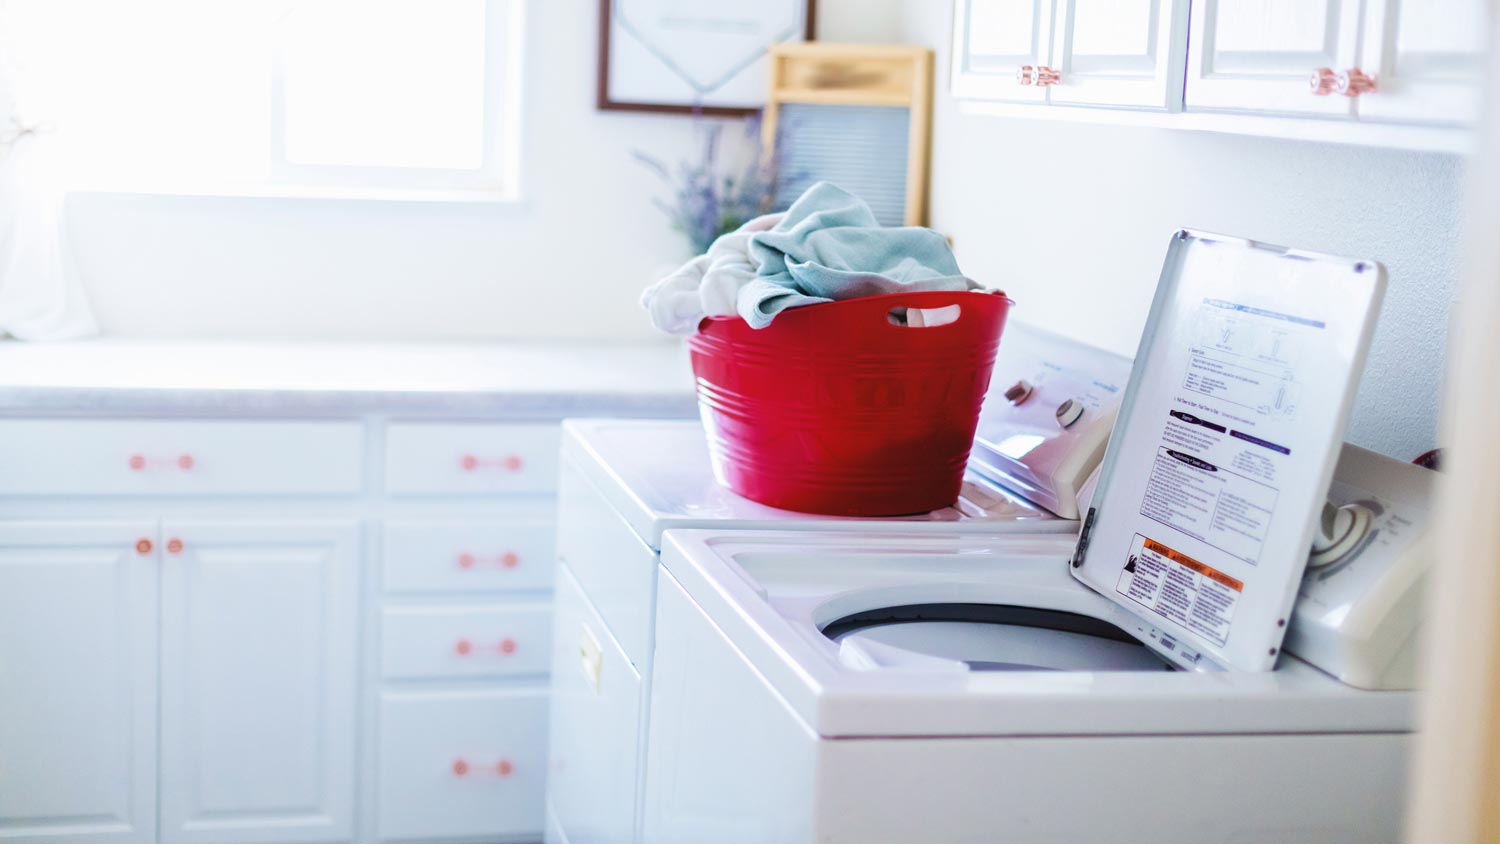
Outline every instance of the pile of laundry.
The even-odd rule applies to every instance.
[[[704,255],[698,256],[644,292],[641,300],[657,329],[674,334],[691,335],[706,316],[741,316],[753,328],[766,328],[782,310],[820,303],[901,292],[980,290],[982,286],[962,275],[944,236],[922,227],[881,227],[867,203],[826,181],[810,186],[786,212],[763,215],[718,238]]]

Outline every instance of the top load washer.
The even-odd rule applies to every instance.
[[[1160,844],[1366,844],[1398,841],[1414,714],[1416,629],[1434,473],[1346,445],[1330,501],[1350,516],[1304,575],[1285,654],[1273,671],[1180,669],[1146,645],[1148,625],[1127,609],[1069,576],[1072,537],[1036,535],[936,536],[829,533],[672,531],[663,555],[642,825],[646,841],[714,842],[1109,841]],[[1361,508],[1371,516],[1362,528],[1352,523]]]
[[[651,671],[654,607],[659,552],[665,531],[686,528],[819,531],[854,528],[872,532],[944,535],[1019,533],[1070,536],[1079,530],[1074,494],[1101,459],[1131,367],[1128,359],[1013,322],[1004,334],[960,501],[929,514],[881,519],[822,516],[774,509],[743,498],[716,483],[700,424],[680,421],[570,420],[564,423],[559,501],[550,751],[552,766],[548,787],[549,839],[575,842],[632,840],[637,834],[639,788]]]

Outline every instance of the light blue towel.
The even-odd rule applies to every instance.
[[[764,328],[784,309],[832,301],[901,292],[980,289],[978,285],[962,275],[943,235],[922,227],[882,228],[865,202],[829,182],[818,182],[806,190],[774,228],[751,236],[747,250],[757,276],[739,290],[736,303],[738,313],[754,328]]]

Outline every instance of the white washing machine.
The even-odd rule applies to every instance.
[[[1159,844],[1371,844],[1399,841],[1415,695],[1348,685],[1409,686],[1412,678],[1429,469],[1387,464],[1375,472],[1399,469],[1396,490],[1335,484],[1335,501],[1375,507],[1373,526],[1347,554],[1308,572],[1281,663],[1273,672],[1168,670],[1168,662],[1141,643],[1137,617],[1069,576],[1070,537],[939,537],[691,531],[669,533],[661,577],[643,829],[652,844],[819,842],[1149,842]],[[1347,449],[1340,475],[1378,467],[1385,459]]]
[[[1413,706],[1411,684],[1421,544],[1431,477],[1428,472],[1347,446],[1336,483],[1333,466],[1384,282],[1378,266],[1183,231],[1175,240],[1080,537],[670,531],[662,554],[642,829],[650,842],[935,841],[1364,842],[1397,840]]]
[[[1006,328],[976,442],[974,466],[956,506],[912,517],[877,519],[818,516],[775,509],[738,497],[714,481],[702,428],[695,422],[600,420],[571,420],[565,423],[561,474],[549,747],[549,842],[629,842],[637,837],[654,640],[654,614],[659,551],[665,531],[683,528],[810,530],[859,529],[873,533],[944,535],[1018,533],[1072,536],[1078,529],[1075,493],[1101,459],[1131,366],[1130,360],[1015,323]]]

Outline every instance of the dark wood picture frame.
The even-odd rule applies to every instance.
[[[610,35],[613,0],[599,0],[597,73],[596,88],[596,109],[604,111],[641,112],[672,114],[690,114],[719,117],[743,117],[758,113],[761,109],[717,106],[699,106],[671,104],[658,104],[615,100],[610,98],[609,89]],[[805,0],[805,40],[812,41],[816,36],[816,0]]]

